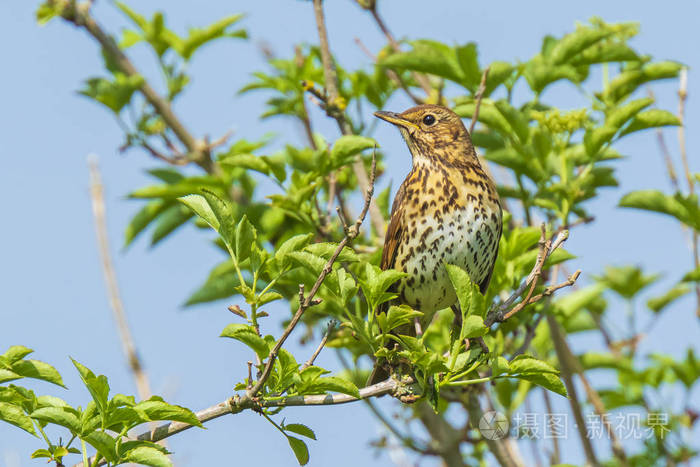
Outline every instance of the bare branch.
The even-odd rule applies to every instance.
[[[143,400],[151,398],[151,391],[148,377],[144,370],[134,342],[120,295],[118,284],[109,248],[109,242],[106,223],[103,187],[99,170],[97,156],[92,155],[87,158],[90,175],[90,189],[95,227],[105,283],[110,303],[116,323],[123,350],[136,384],[139,397]]]
[[[376,4],[375,2],[369,10],[377,25],[385,36],[388,42],[394,51],[400,52],[400,46],[391,33],[376,9]],[[411,72],[413,77],[426,94],[426,96],[430,96],[432,89],[429,79],[425,75],[415,72]]]
[[[335,320],[331,320],[328,325],[327,329],[321,341],[312,355],[301,367],[300,370],[301,371],[313,365],[315,360],[318,356],[324,347],[331,333],[335,327],[337,323]]]
[[[541,235],[539,243],[539,252],[532,271],[513,294],[500,305],[495,305],[488,313],[484,323],[488,328],[496,322],[501,322],[509,318],[521,310],[526,306],[537,301],[546,296],[550,295],[559,289],[573,284],[580,275],[580,270],[571,275],[567,281],[557,286],[551,286],[542,293],[532,298],[532,294],[537,283],[542,274],[543,265],[549,257],[568,237],[568,230],[561,230],[551,239],[546,239],[546,234],[545,225],[541,224]],[[513,308],[511,309],[515,301],[529,288],[527,296]]]
[[[401,78],[400,75],[393,70],[386,68],[385,71],[386,75],[407,94],[407,96],[417,105],[425,104],[424,100],[416,96],[404,82]],[[364,44],[359,37],[355,37],[354,41],[363,52],[376,63],[377,59],[369,50]]]
[[[569,401],[574,417],[576,421],[575,425],[578,431],[588,463],[595,467],[600,466],[593,448],[591,441],[588,436],[585,420],[583,416],[583,412],[577,395],[577,391],[573,379],[573,369],[571,368],[570,361],[566,352],[566,346],[565,339],[557,321],[553,315],[549,314],[546,317],[549,327],[551,336],[560,366],[560,373],[566,387]]]
[[[345,394],[327,394],[303,396],[290,396],[277,399],[256,401],[243,397],[236,396],[200,411],[195,414],[200,423],[204,424],[219,417],[231,414],[237,414],[246,410],[257,409],[261,407],[269,408],[299,406],[315,406],[338,405],[386,395],[398,397],[411,391],[410,385],[414,383],[411,377],[405,377],[400,381],[393,377],[379,383],[359,389],[360,398]],[[189,429],[195,426],[182,422],[168,422],[154,429],[142,433],[135,437],[127,439],[157,442]],[[90,466],[93,466],[96,458],[94,456],[89,459]],[[83,467],[83,462],[74,465],[74,467]],[[98,465],[104,465],[103,461]]]
[[[293,330],[301,318],[306,309],[315,304],[313,299],[326,277],[332,270],[333,265],[345,246],[359,234],[359,228],[367,214],[372,198],[374,191],[374,184],[376,173],[376,153],[373,153],[371,177],[370,184],[365,196],[365,201],[363,209],[353,226],[348,229],[345,235],[330,258],[325,265],[308,295],[304,297],[303,283],[300,287],[300,305],[297,311],[281,336],[278,340],[268,356],[267,362],[260,377],[252,389],[248,391],[245,397],[252,400],[262,388],[269,377],[271,373],[272,367],[282,346]]]
[[[484,70],[482,75],[480,84],[475,97],[475,108],[474,113],[472,117],[469,129],[469,134],[471,135],[473,131],[478,120],[479,113],[481,104],[486,87],[486,83],[488,75],[490,70],[490,66]]]
[[[103,30],[90,14],[89,4],[82,5],[70,0],[50,0],[51,4],[60,8],[62,18],[87,31],[101,45],[104,52],[109,57],[122,73],[130,77],[143,76],[119,47],[113,38]],[[209,173],[214,173],[217,169],[211,158],[210,150],[204,142],[195,138],[185,127],[173,111],[169,102],[158,94],[144,78],[139,90],[144,97],[177,137],[182,144],[192,156],[192,160]]]
[[[323,0],[313,0],[314,9],[323,66],[326,95],[326,107],[328,115],[334,118],[338,124],[340,130],[343,135],[354,134],[345,116],[344,112],[339,106],[339,94],[337,77],[330,50],[323,9]],[[371,199],[370,206],[370,219],[377,234],[382,240],[385,234],[385,221],[375,201]],[[356,160],[352,166],[362,192],[367,192],[370,188],[371,184],[362,160]]]

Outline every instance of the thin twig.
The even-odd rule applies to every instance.
[[[326,90],[328,115],[335,119],[342,134],[347,135],[353,134],[352,128],[345,117],[344,112],[338,107],[339,97],[337,75],[330,50],[323,9],[323,0],[313,0],[315,17],[319,39],[319,44],[323,66],[325,86]],[[377,203],[372,199],[370,205],[370,220],[379,238],[383,239],[385,233],[385,222]],[[366,193],[370,188],[370,181],[363,162],[361,158],[351,164],[362,193]]]
[[[327,329],[321,341],[309,359],[301,366],[300,371],[301,371],[313,365],[315,360],[318,356],[324,347],[331,333],[335,327],[337,323],[335,320],[331,320],[328,325]]]
[[[580,403],[577,395],[577,391],[573,381],[573,372],[567,355],[565,349],[565,340],[556,318],[549,313],[546,318],[550,329],[550,333],[560,366],[560,373],[566,387],[568,398],[576,423],[575,425],[578,431],[588,463],[595,467],[600,465],[598,461],[591,442],[588,436],[587,428]]]
[[[399,52],[401,51],[398,43],[393,36],[376,9],[376,2],[369,10],[377,25],[385,36],[388,42],[394,51]],[[429,79],[424,75],[417,72],[412,72],[411,74],[427,96],[430,96],[432,89]]]
[[[474,113],[472,117],[469,129],[470,136],[473,133],[479,114],[481,104],[486,87],[486,83],[488,75],[490,70],[490,66],[484,70],[482,75],[480,84],[477,91],[475,98],[475,108]]]
[[[666,142],[662,128],[657,128],[656,133],[658,145],[665,164],[670,182],[672,187],[676,192],[680,191],[680,188],[677,174],[673,162],[670,151]],[[648,93],[649,97],[656,101],[655,94],[651,88],[649,88]]]
[[[376,173],[376,152],[373,154],[370,181],[370,185],[366,192],[364,206],[354,225],[348,229],[345,235],[330,258],[325,265],[308,295],[304,299],[304,294],[303,283],[300,287],[300,305],[297,311],[269,354],[264,368],[260,377],[254,386],[247,392],[245,397],[252,399],[256,397],[258,393],[262,388],[269,377],[278,354],[284,343],[291,333],[307,309],[314,304],[313,298],[327,276],[332,270],[333,265],[345,246],[359,234],[359,229],[363,221],[367,214],[374,191],[374,185]]]
[[[678,130],[679,149],[690,196],[695,193],[695,185],[688,161],[685,133],[685,106],[688,94],[687,89],[688,71],[685,67],[680,70],[680,81],[678,94],[679,100],[678,116],[680,123]],[[700,255],[698,241],[698,232],[691,229],[690,235],[691,237],[691,245],[695,269],[700,268]],[[700,318],[700,284],[696,283],[695,287],[696,295],[696,314]]]
[[[407,94],[407,95],[416,105],[420,105],[425,103],[425,101],[414,94],[401,78],[400,75],[393,70],[389,68],[385,68],[385,72],[388,77]],[[372,61],[376,63],[377,59],[369,50],[364,44],[360,38],[356,37],[354,40],[358,46]]]
[[[104,195],[98,163],[97,156],[91,155],[88,159],[88,163],[90,175],[90,190],[98,244],[104,278],[110,303],[117,326],[118,332],[124,353],[126,357],[137,387],[137,391],[141,399],[145,400],[151,397],[151,391],[148,377],[144,370],[134,342],[120,295],[118,284],[109,248],[109,242],[106,223]]]
[[[51,5],[58,8],[64,19],[86,30],[101,45],[104,52],[121,72],[130,77],[143,77],[110,35],[106,33],[90,14],[89,4],[82,4],[69,0],[48,0]],[[144,78],[138,90],[177,137],[182,144],[192,156],[192,160],[209,173],[213,173],[218,170],[212,160],[209,147],[201,140],[195,138],[185,127],[173,111],[169,102],[158,94]]]
[[[546,239],[546,231],[543,223],[541,226],[541,237],[539,243],[539,252],[532,271],[513,294],[500,305],[495,305],[488,313],[484,323],[488,328],[496,322],[501,322],[509,318],[521,310],[526,306],[546,296],[550,295],[555,291],[559,289],[573,284],[579,276],[580,271],[576,272],[565,282],[557,286],[548,287],[542,294],[532,297],[533,292],[537,282],[542,274],[543,265],[549,257],[568,237],[568,230],[561,230],[551,239]],[[530,288],[525,299],[511,309],[516,300],[523,294],[528,287]]]

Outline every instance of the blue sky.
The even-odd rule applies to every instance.
[[[109,377],[113,392],[136,393],[126,366],[105,295],[90,208],[86,159],[89,153],[99,154],[106,193],[108,223],[117,273],[130,322],[155,392],[174,402],[197,410],[228,398],[236,381],[242,379],[249,356],[239,344],[216,337],[231,318],[222,302],[184,310],[181,305],[221,256],[189,226],[152,250],[142,238],[128,252],[121,249],[124,228],[140,203],[124,199],[128,192],[149,183],[143,171],[158,165],[141,152],[117,153],[123,137],[110,113],[75,93],[85,78],[104,73],[96,45],[81,32],[57,20],[45,27],[35,25],[33,12],[38,2],[0,2],[0,38],[5,66],[0,74],[3,102],[0,108],[0,155],[3,170],[4,220],[0,235],[0,293],[2,297],[0,348],[19,343],[37,350],[34,357],[51,363],[61,371],[70,392],[43,383],[34,386],[38,392],[55,394],[74,404],[86,403],[89,396],[80,384],[68,356]],[[382,0],[379,9],[397,37],[430,38],[451,43],[478,42],[482,61],[527,59],[538,51],[544,34],[560,36],[595,14],[607,21],[640,21],[641,34],[631,42],[638,50],[659,59],[677,60],[689,65],[688,147],[693,171],[700,170],[696,159],[698,114],[694,91],[698,88],[694,70],[699,68],[697,20],[700,8],[693,1],[631,2],[591,1],[485,2]],[[167,23],[177,31],[211,22],[229,13],[248,13],[243,23],[251,35],[250,41],[224,41],[203,50],[191,63],[192,85],[175,109],[194,134],[221,135],[230,129],[250,140],[270,132],[278,134],[273,146],[302,139],[301,128],[281,119],[259,122],[264,94],[235,94],[264,63],[258,47],[265,42],[279,57],[292,55],[292,43],[317,42],[311,2],[284,0],[261,2],[160,2],[143,0],[130,5],[148,15],[156,9],[167,8]],[[691,268],[684,236],[676,224],[664,217],[614,208],[622,194],[641,188],[669,189],[653,132],[626,138],[616,149],[628,157],[616,164],[621,188],[607,191],[589,207],[596,212],[597,223],[574,230],[566,248],[579,256],[571,265],[583,270],[584,277],[601,272],[605,264],[637,264],[665,275],[657,294]],[[284,439],[258,415],[247,413],[220,419],[168,441],[178,466],[237,464],[296,465]],[[387,465],[386,453],[377,459],[369,443],[382,429],[362,404],[328,408],[292,409],[284,412],[288,422],[302,421],[316,430],[319,441],[310,443],[311,466]],[[384,42],[369,16],[349,0],[327,1],[327,18],[332,48],[346,68],[369,67],[368,59],[353,41],[358,36],[375,53]],[[679,355],[700,335],[690,295],[667,310],[641,349]],[[0,465],[13,467],[37,464],[28,455],[42,445],[21,431],[0,424]],[[398,186],[411,161],[397,131],[382,124],[374,134],[389,156],[394,187]],[[570,88],[556,86],[542,98],[563,108],[583,103]],[[110,3],[102,1],[95,10],[100,22],[113,32],[126,24]],[[677,83],[668,82],[655,87],[660,107],[675,111]],[[134,48],[133,58],[148,77],[158,77],[146,49]],[[318,115],[315,128],[332,141],[338,136],[336,127]],[[577,462],[581,453],[576,439],[569,440],[564,461]],[[323,352],[317,363],[333,369],[339,366],[333,352]],[[597,340],[583,338],[572,343],[582,351],[600,344]],[[398,95],[387,110],[401,111],[410,104]],[[673,129],[665,131],[672,153],[677,154],[676,133]],[[377,403],[389,411],[394,403],[386,398]],[[288,308],[279,305],[276,317],[287,317]],[[311,350],[292,347],[301,357]]]

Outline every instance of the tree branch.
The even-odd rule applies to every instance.
[[[252,400],[262,388],[269,377],[280,349],[295,327],[302,316],[306,309],[313,305],[313,298],[319,289],[326,277],[332,270],[333,265],[345,246],[359,234],[359,229],[368,212],[374,189],[374,184],[376,173],[376,152],[373,154],[370,183],[365,196],[365,201],[363,209],[353,226],[346,230],[346,234],[337,247],[333,254],[325,265],[308,295],[303,299],[303,286],[300,286],[300,306],[280,338],[279,338],[274,347],[270,352],[265,366],[260,377],[252,389],[248,391],[245,397]]]
[[[340,130],[343,135],[354,134],[347,120],[343,110],[339,108],[339,96],[337,76],[330,49],[323,10],[323,0],[313,0],[315,16],[319,39],[326,92],[326,113],[337,121]],[[370,220],[379,238],[383,239],[385,233],[385,221],[375,201],[371,199],[370,206]],[[367,192],[370,186],[370,182],[362,160],[361,159],[354,162],[352,166],[362,192]]]
[[[469,133],[471,137],[473,131],[478,120],[479,113],[481,104],[486,87],[486,81],[490,70],[490,66],[484,70],[482,75],[480,84],[475,97],[475,108],[474,113],[472,117],[469,129]]]
[[[404,394],[411,391],[410,385],[414,382],[410,377],[405,377],[400,381],[392,377],[382,382],[360,389],[358,398],[345,394],[329,394],[285,397],[277,399],[256,401],[243,397],[235,396],[217,404],[202,410],[196,413],[197,419],[203,424],[222,416],[241,413],[246,410],[255,410],[262,407],[267,408],[299,406],[316,406],[339,405],[359,401],[365,399],[387,395],[394,397],[399,397]],[[189,429],[195,426],[182,422],[170,422],[128,439],[157,442]],[[95,461],[96,457],[94,456],[89,459],[90,467]],[[76,463],[74,467],[83,467],[84,463]]]
[[[566,350],[566,345],[564,337],[558,323],[553,315],[548,314],[546,318],[548,323],[557,358],[560,363],[561,376],[567,389],[568,398],[576,423],[579,434],[588,463],[595,467],[600,466],[595,454],[591,441],[588,437],[587,429],[582,410],[577,394],[576,388],[573,381],[573,371]]]
[[[120,295],[118,284],[110,252],[105,215],[104,193],[100,175],[97,156],[92,155],[87,158],[90,175],[90,190],[95,227],[102,269],[110,305],[112,309],[123,350],[135,381],[139,397],[144,400],[151,397],[151,391],[148,377],[144,370],[134,342]]]
[[[539,243],[539,252],[532,271],[513,294],[501,304],[492,307],[483,323],[488,327],[492,326],[495,322],[501,322],[509,318],[521,310],[527,305],[535,302],[559,289],[573,284],[580,275],[580,271],[577,271],[569,277],[567,281],[558,285],[549,287],[542,293],[532,298],[533,293],[538,281],[542,275],[542,270],[545,262],[554,251],[561,246],[568,237],[568,230],[562,230],[557,233],[550,239],[546,239],[546,231],[544,223],[541,226],[541,235]],[[528,295],[520,302],[515,307],[511,308],[515,302],[525,291],[529,287]]]
[[[391,33],[376,9],[376,2],[373,2],[370,8],[368,8],[377,25],[385,36],[388,42],[394,51],[399,52],[401,51],[398,43]],[[430,96],[432,89],[429,79],[425,75],[415,72],[411,72],[411,74],[416,81],[423,90],[427,96]]]
[[[60,8],[62,18],[85,30],[101,45],[104,52],[113,62],[121,72],[130,77],[139,76],[143,77],[126,55],[122,51],[112,37],[104,31],[100,25],[90,15],[90,3],[77,4],[74,0],[49,0],[49,4]],[[210,148],[203,140],[197,139],[188,131],[173,111],[168,100],[164,99],[152,88],[145,78],[140,86],[139,91],[177,137],[190,155],[190,159],[209,173],[215,173],[217,169],[211,158]]]

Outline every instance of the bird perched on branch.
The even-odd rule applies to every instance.
[[[468,132],[459,116],[447,108],[435,105],[421,105],[399,113],[378,111],[374,115],[398,127],[412,155],[412,169],[401,185],[394,200],[381,262],[381,269],[395,269],[409,273],[394,286],[399,302],[425,313],[421,323],[427,326],[437,310],[453,306],[458,300],[444,264],[454,264],[466,270],[474,283],[478,284],[482,293],[488,288],[497,254],[502,228],[502,216],[500,203],[494,183],[481,165]]]

